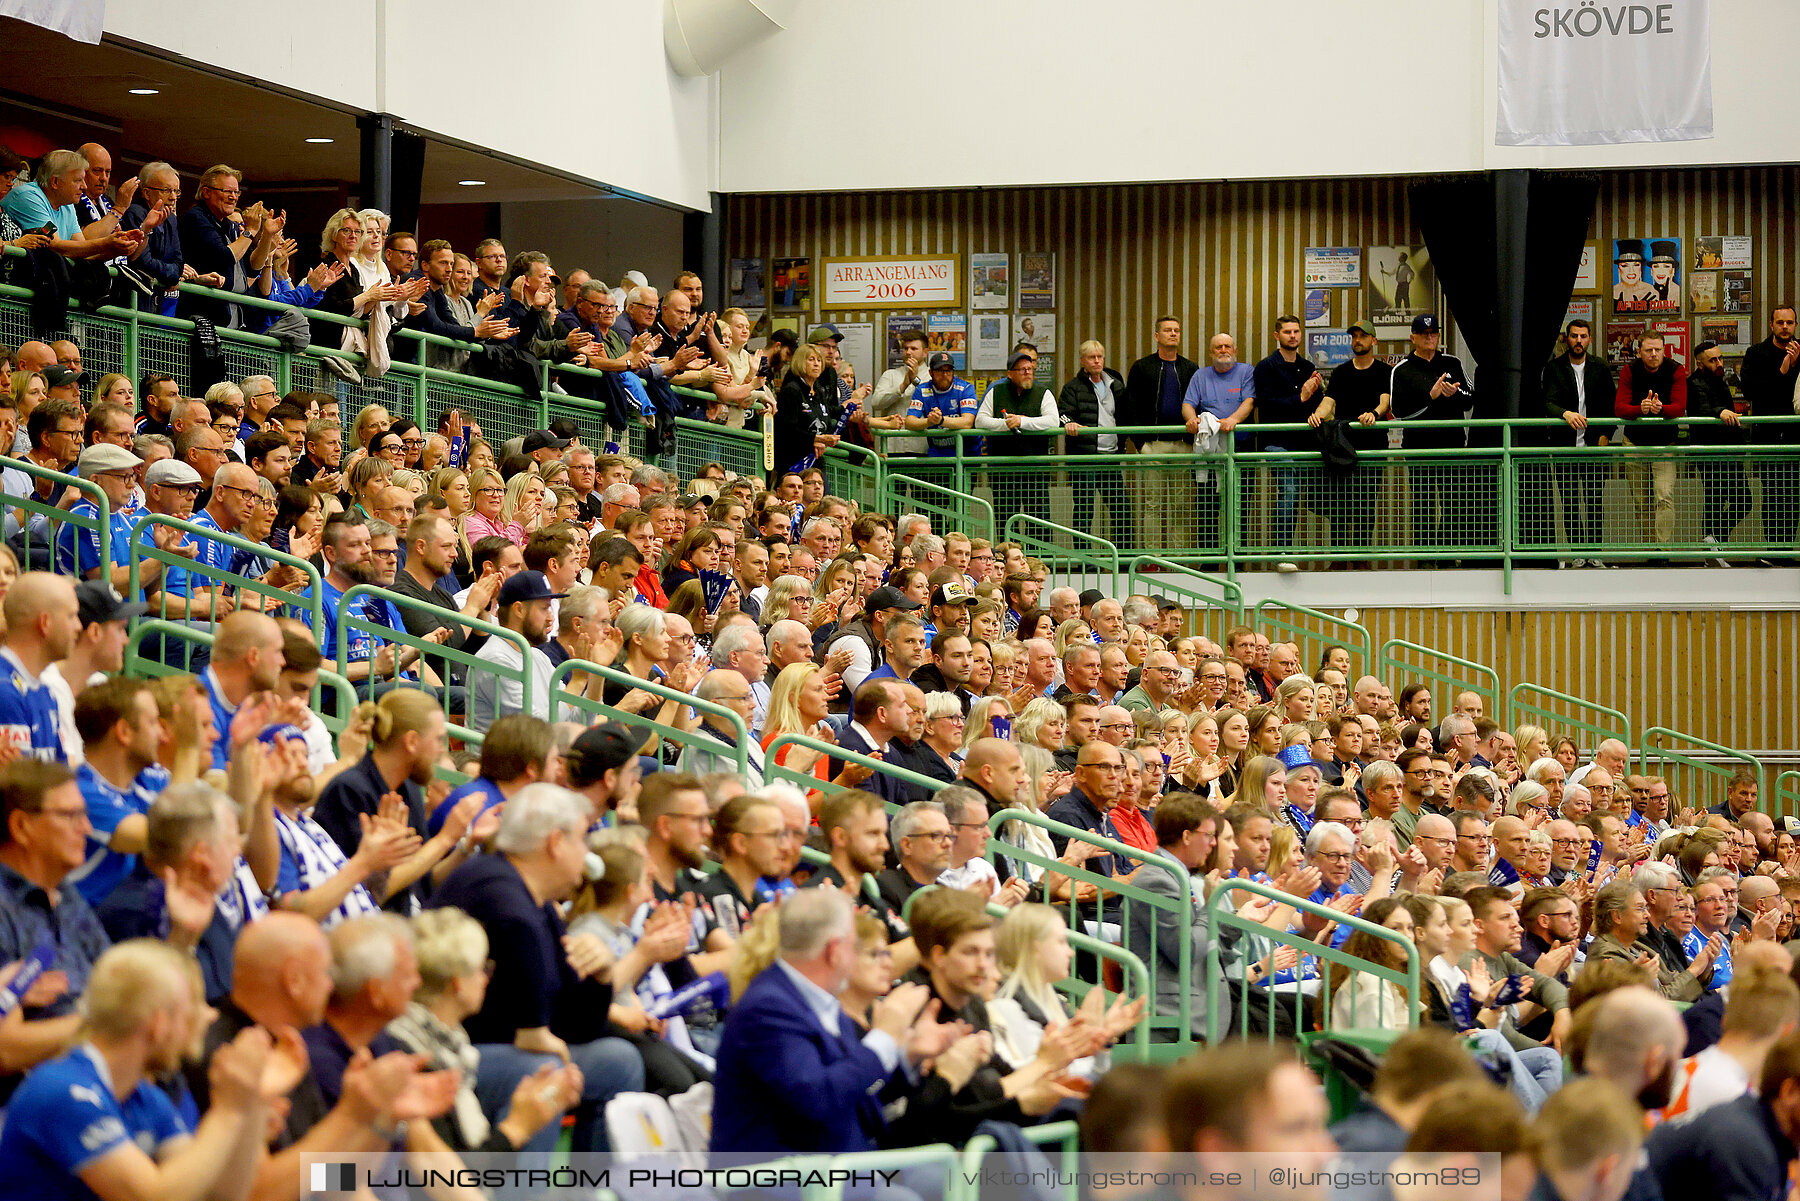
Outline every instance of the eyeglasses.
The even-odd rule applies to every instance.
[[[226,419],[212,422],[211,427],[218,431],[235,435],[239,429],[239,421]]]
[[[397,548],[391,548],[389,549],[372,549],[371,554],[377,558],[388,559],[398,559],[398,552]]]
[[[701,825],[710,826],[715,822],[709,811],[700,813],[673,813],[666,815],[672,820],[680,820],[693,821]]]
[[[405,259],[418,259],[418,250],[405,250],[399,249],[390,245],[388,249],[390,252]]]
[[[228,456],[227,449],[199,446],[194,446],[190,448],[190,453],[195,452],[199,452],[221,456]]]
[[[1336,862],[1349,862],[1353,857],[1353,853],[1348,851],[1338,852],[1317,852],[1314,857],[1320,859]]]
[[[1132,723],[1115,723],[1100,724],[1099,729],[1104,730],[1129,730],[1133,728]]]
[[[908,836],[908,838],[929,839],[934,841],[945,842],[953,841],[954,835],[950,830],[945,831],[925,832],[918,833]]]
[[[504,488],[498,487],[485,487],[476,489],[477,494],[484,495],[504,495]]]
[[[85,805],[73,808],[52,808],[46,807],[39,810],[37,815],[72,823],[82,823],[87,821],[89,816]]]
[[[224,485],[217,485],[215,490],[219,492],[226,492],[238,494],[253,498],[259,497],[259,492],[256,490]]]

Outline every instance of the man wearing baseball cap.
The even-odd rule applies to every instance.
[[[928,637],[935,637],[938,633],[952,630],[968,633],[970,628],[969,607],[976,601],[972,591],[960,580],[951,580],[932,589],[929,602],[929,613],[925,626]]]
[[[905,428],[914,431],[965,430],[974,427],[979,404],[973,384],[955,375],[953,356],[940,350],[930,355],[927,364],[928,378],[919,382],[912,392],[904,419]],[[926,438],[927,458],[940,460],[954,457],[957,438],[940,436]],[[950,473],[939,464],[916,463],[909,466],[928,482],[950,485]],[[965,456],[977,454],[980,440],[970,439],[964,447]]]
[[[1051,453],[1057,431],[1078,436],[1082,427],[1063,420],[1049,388],[1034,382],[1037,360],[1034,353],[1020,349],[1009,358],[1007,377],[995,383],[981,401],[975,420],[975,428],[996,431],[999,436],[989,439],[995,453],[1008,456],[1037,456]],[[1044,518],[1048,512],[1048,475],[1041,470],[1002,467],[995,489],[998,513],[1024,513]]]
[[[80,386],[86,374],[80,370],[59,364],[54,364],[43,369],[46,382],[48,400],[65,400],[81,403]]]
[[[100,528],[104,523],[108,531],[106,579],[112,587],[122,590],[129,585],[131,519],[123,513],[136,485],[136,470],[143,462],[137,455],[116,445],[101,443],[82,449],[76,470],[81,477],[99,486],[106,498],[109,513],[103,523],[96,500],[86,493],[69,509],[69,518],[57,532],[54,562],[57,573],[81,579],[94,579],[101,574],[102,560]],[[146,573],[155,561],[145,560]]]
[[[518,635],[526,643],[523,655],[516,640],[499,636],[488,638],[475,657],[493,666],[487,670],[470,670],[468,683],[468,714],[470,728],[485,733],[497,718],[523,712],[549,721],[549,693],[553,668],[540,648],[550,632],[551,602],[565,595],[551,591],[543,572],[521,571],[508,578],[500,587],[497,603],[499,624]]]
[[[81,628],[67,657],[49,664],[38,678],[57,701],[64,748],[70,764],[78,766],[85,761],[85,748],[74,717],[76,699],[88,688],[90,681],[121,671],[129,621],[148,612],[148,606],[142,602],[126,602],[107,582],[95,579],[82,581],[75,587]]]
[[[1349,424],[1351,443],[1358,451],[1380,449],[1385,446],[1385,434],[1374,427],[1391,412],[1392,368],[1375,356],[1376,336],[1372,323],[1359,320],[1348,326],[1353,358],[1334,368],[1326,385],[1324,398],[1308,420],[1316,427],[1335,418]],[[1333,543],[1346,547],[1369,546],[1373,523],[1376,488],[1381,466],[1360,461],[1348,474],[1334,479],[1331,511]]]
[[[533,459],[537,464],[558,459],[561,451],[570,444],[570,439],[559,437],[553,432],[547,429],[539,429],[531,432],[524,436],[521,446],[522,453]]]
[[[1404,449],[1432,451],[1458,450],[1467,447],[1468,431],[1464,424],[1474,397],[1459,359],[1439,352],[1441,329],[1437,316],[1425,312],[1412,319],[1410,354],[1393,368],[1392,411],[1396,421],[1409,424],[1404,435]],[[1492,496],[1492,473],[1458,465],[1442,457],[1409,463],[1413,514],[1412,543],[1428,549],[1465,544],[1474,527],[1469,520],[1482,489]]]
[[[850,660],[840,673],[845,685],[833,707],[833,712],[847,712],[851,696],[872,671],[883,664],[882,645],[886,621],[896,614],[916,611],[922,607],[895,586],[884,585],[871,592],[866,600],[863,616],[843,625],[827,647],[827,658],[841,650],[848,652]]]

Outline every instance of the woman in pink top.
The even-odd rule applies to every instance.
[[[523,549],[532,532],[543,524],[543,503],[547,493],[543,479],[532,472],[522,472],[507,483],[501,513],[501,534],[510,538]]]
[[[473,498],[473,509],[465,518],[464,531],[471,547],[482,538],[492,536],[509,537],[501,515],[505,490],[499,473],[486,469],[477,469],[472,472]]]

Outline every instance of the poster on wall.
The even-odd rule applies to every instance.
[[[1614,314],[1645,314],[1680,313],[1683,309],[1681,240],[1674,238],[1652,237],[1618,239],[1613,242],[1612,296]]]
[[[773,307],[789,309],[809,307],[811,302],[811,258],[776,258],[773,262],[772,293],[771,302]]]
[[[1604,326],[1607,361],[1615,367],[1621,366],[1635,357],[1637,339],[1647,329],[1644,321],[1608,321]]]
[[[1034,384],[1048,387],[1054,392],[1062,382],[1058,376],[1056,362],[1058,357],[1053,353],[1040,353],[1037,361],[1033,379]]]
[[[1752,312],[1752,272],[1728,270],[1721,272],[1719,286],[1719,311],[1728,314],[1748,314]]]
[[[1010,321],[1007,315],[979,313],[972,315],[970,337],[970,369],[977,371],[1004,371],[1009,344],[1008,333]]]
[[[1715,313],[1719,311],[1719,272],[1715,270],[1701,270],[1697,269],[1689,273],[1687,285],[1690,310],[1696,314]]]
[[[766,310],[760,307],[745,307],[744,312],[749,323],[753,337],[766,336],[770,329],[765,322]]]
[[[1361,247],[1305,247],[1303,253],[1304,285],[1308,287],[1335,288],[1350,288],[1361,287]]]
[[[1709,236],[1696,238],[1693,265],[1694,269],[1725,269],[1749,271],[1753,268],[1752,257],[1753,239],[1748,236]]]
[[[1015,315],[1013,344],[1028,343],[1042,354],[1054,351],[1056,343],[1056,316],[1050,313],[1033,313]]]
[[[1650,323],[1649,332],[1658,333],[1664,336],[1666,355],[1685,367],[1690,365],[1690,350],[1692,343],[1691,325],[1685,321],[1658,320]]]
[[[744,308],[764,306],[766,302],[765,285],[766,260],[762,258],[732,258],[729,267],[729,294],[731,306]]]
[[[1332,324],[1331,317],[1332,310],[1331,297],[1332,293],[1326,288],[1311,288],[1306,293],[1303,310],[1305,325],[1309,327],[1327,327]]]
[[[1434,267],[1425,246],[1380,246],[1368,248],[1367,308],[1379,339],[1403,339],[1409,336],[1413,318],[1423,313],[1435,313],[1437,309],[1437,288]]]
[[[1352,357],[1351,339],[1349,333],[1333,330],[1309,330],[1306,334],[1306,356],[1319,369],[1328,369],[1348,360]]]
[[[1021,252],[1018,256],[1018,309],[1051,309],[1055,307],[1056,287],[1056,255],[1049,252]]]
[[[1574,293],[1597,293],[1603,291],[1599,266],[1602,259],[1601,243],[1597,241],[1589,241],[1584,244],[1572,288]]]
[[[1002,253],[974,253],[970,255],[970,307],[974,310],[1004,310],[1010,306],[1010,255]]]
[[[888,312],[885,318],[886,369],[905,367],[905,363],[899,342],[900,335],[911,332],[923,332],[925,325],[924,314],[919,312]]]
[[[1565,330],[1571,321],[1580,320],[1587,322],[1591,328],[1596,319],[1597,302],[1592,298],[1575,298],[1568,303],[1563,321],[1563,326]]]
[[[771,333],[778,330],[786,330],[799,336],[800,320],[798,316],[790,314],[770,314],[767,321],[767,330]]]
[[[1700,340],[1717,342],[1727,358],[1741,357],[1744,352],[1752,343],[1751,322],[1749,318],[1724,317],[1703,319],[1698,322]]]
[[[832,321],[841,335],[839,346],[841,364],[851,367],[851,375],[846,377],[853,385],[862,382],[873,383],[878,373],[875,366],[875,324],[871,322]]]
[[[968,318],[965,313],[933,313],[926,316],[927,351],[929,355],[942,352],[951,354],[955,371],[962,372],[967,369],[967,336]]]

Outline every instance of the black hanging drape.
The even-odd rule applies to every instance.
[[[1459,331],[1477,362],[1476,417],[1541,416],[1539,384],[1542,358],[1555,343],[1598,196],[1598,180],[1590,176],[1528,172],[1523,180],[1494,173],[1424,181],[1409,188],[1409,201]],[[1517,321],[1516,331],[1505,328],[1509,321]],[[1475,444],[1498,441],[1482,436]]]

